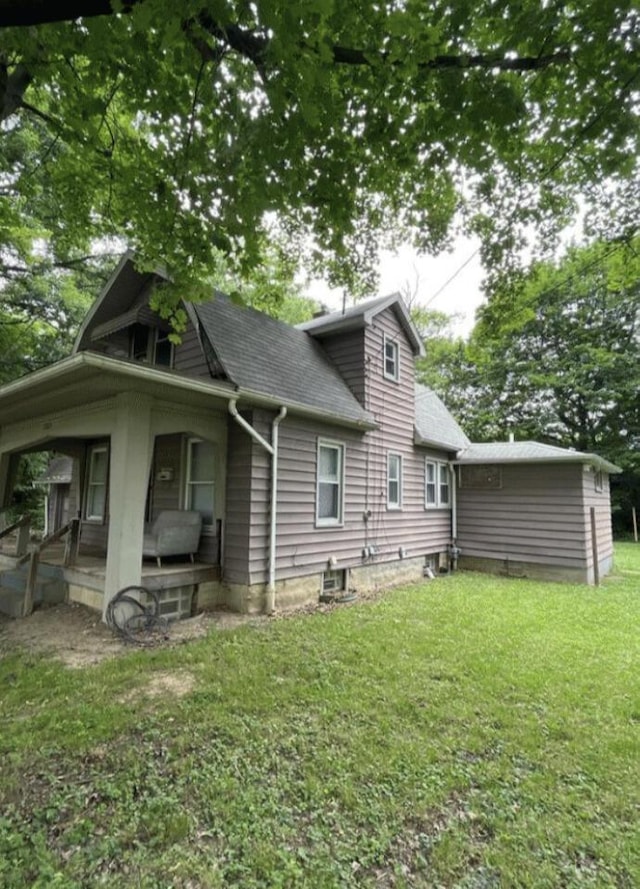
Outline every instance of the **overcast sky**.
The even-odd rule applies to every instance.
[[[456,334],[467,335],[473,326],[475,310],[482,300],[480,288],[484,276],[476,243],[468,239],[459,238],[452,252],[433,257],[418,256],[411,248],[403,248],[395,254],[383,253],[379,268],[380,276],[379,294],[383,295],[408,289],[410,293],[416,292],[419,305],[462,316],[453,327]],[[341,309],[343,294],[341,290],[331,290],[321,281],[313,281],[305,290],[306,294],[325,303],[333,310]],[[454,279],[447,283],[454,274]]]

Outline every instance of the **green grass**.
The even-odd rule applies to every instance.
[[[53,661],[13,652],[0,659],[0,886],[5,887],[163,887],[460,887],[635,887],[640,885],[640,544],[618,546],[615,575],[600,589],[461,574],[390,592],[380,600],[234,631],[213,632],[206,639],[170,649],[142,651],[74,672]],[[194,677],[195,685],[187,696],[150,697],[144,689],[166,670]]]

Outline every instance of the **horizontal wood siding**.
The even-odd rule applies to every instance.
[[[593,557],[591,515],[591,508],[595,508],[597,553],[601,570],[613,556],[613,542],[609,479],[608,474],[602,472],[602,491],[596,491],[595,486],[596,475],[588,466],[582,475],[584,506],[584,518],[588,568],[593,580]]]
[[[369,434],[289,415],[280,426],[276,576],[279,580],[323,572],[333,556],[339,569],[399,559],[401,547],[409,558],[444,551],[451,539],[451,513],[450,509],[426,510],[424,504],[425,456],[445,461],[445,453],[414,448],[414,378],[413,355],[392,309],[381,314],[367,331],[332,338],[327,351],[350,379],[353,391],[361,396],[381,426]],[[265,583],[268,577],[271,458],[265,450],[230,420],[228,453],[227,506],[225,534],[225,578],[236,583]],[[316,527],[317,448],[319,438],[339,442],[345,445],[344,518],[342,527]],[[402,456],[402,509],[387,509],[387,461],[389,452]],[[383,353],[385,333],[399,343],[400,379],[398,383],[383,378]],[[269,442],[274,413],[257,410],[246,416]],[[363,548],[374,545],[377,553],[368,559],[363,558]],[[350,357],[349,348],[359,349],[354,358]]]
[[[583,569],[586,565],[585,516],[583,500],[581,465],[511,465],[501,466],[502,487],[498,489],[458,487],[458,543],[463,555],[489,559],[523,561],[552,566]]]
[[[164,435],[156,437],[151,477],[151,522],[155,519],[162,510],[171,509],[181,509],[183,500],[183,445],[184,437],[178,433],[173,435]],[[168,481],[158,480],[157,476],[160,469],[170,469],[173,473],[173,478]]]
[[[181,338],[181,343],[174,348],[174,368],[182,373],[199,378],[210,378],[210,373],[200,343],[197,333],[193,324],[189,321],[188,326]]]
[[[225,579],[232,583],[245,584],[249,583],[249,562],[248,558],[251,520],[252,462],[252,440],[248,434],[230,419],[228,429],[227,464],[227,488],[226,511],[224,530],[224,551],[223,562]],[[243,415],[250,423],[252,419],[251,412]]]
[[[321,345],[340,373],[352,392],[362,405],[365,401],[365,342],[364,329],[351,331],[326,338],[321,341]]]

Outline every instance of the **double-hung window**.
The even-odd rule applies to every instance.
[[[87,521],[104,522],[106,507],[108,471],[108,446],[104,444],[91,447],[88,454],[88,462],[85,509],[85,517]]]
[[[215,446],[210,442],[200,439],[193,438],[188,440],[187,449],[186,498],[186,509],[200,511],[202,516],[203,528],[210,529],[214,524],[215,492]]]
[[[344,445],[334,442],[318,440],[317,463],[316,520],[316,525],[341,525],[343,521],[344,452]]]
[[[400,509],[402,505],[402,458],[399,454],[388,454],[387,475],[387,509]]]
[[[425,508],[449,508],[451,505],[451,482],[449,465],[445,462],[436,461],[425,459]]]
[[[383,359],[384,361],[383,374],[385,378],[397,382],[399,379],[399,351],[397,342],[385,336],[384,339],[384,350]]]

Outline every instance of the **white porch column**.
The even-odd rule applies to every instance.
[[[109,526],[103,613],[104,618],[109,601],[122,587],[141,584],[142,545],[145,506],[153,448],[153,436],[151,430],[151,412],[149,399],[131,393],[124,393],[117,398],[116,420],[111,435],[109,493]]]

